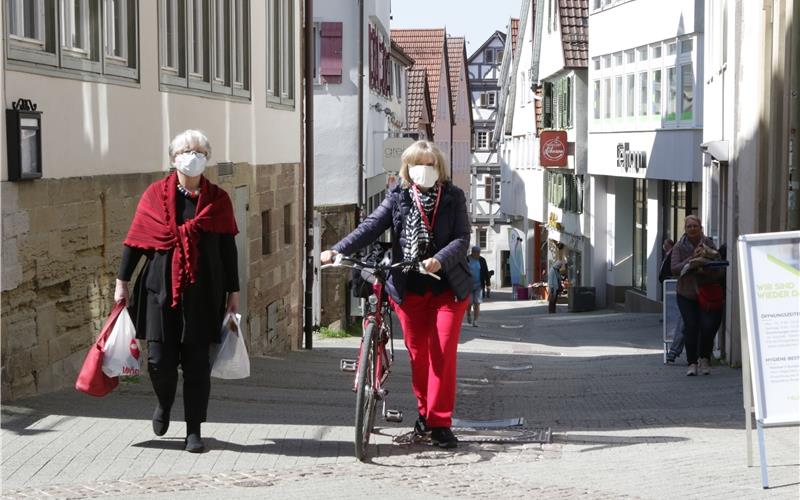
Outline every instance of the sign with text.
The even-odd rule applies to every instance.
[[[383,167],[386,172],[399,172],[401,167],[401,156],[404,151],[416,141],[413,138],[405,137],[386,138],[383,143]]]
[[[541,132],[539,141],[540,143],[540,164],[544,167],[564,167],[568,165],[567,159],[568,157],[568,139],[566,131],[558,131],[549,130]]]
[[[647,158],[646,151],[631,151],[629,148],[629,143],[618,143],[616,150],[617,152],[617,167],[623,169],[627,172],[632,168],[637,172],[646,169],[647,165],[646,156]]]
[[[744,235],[739,237],[738,247],[740,258],[739,274],[742,286],[745,327],[743,331],[747,334],[756,420],[764,425],[776,425],[800,423],[800,231]]]

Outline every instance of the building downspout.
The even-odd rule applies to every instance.
[[[305,82],[304,93],[305,115],[305,172],[305,255],[306,261],[304,291],[304,349],[312,349],[313,337],[313,309],[314,263],[314,235],[313,231],[314,223],[314,87],[312,83],[314,68],[314,57],[313,0],[304,0],[304,78]]]
[[[359,41],[358,48],[359,52],[358,65],[359,70],[358,89],[358,116],[357,125],[359,137],[358,138],[358,168],[357,201],[358,205],[356,209],[355,224],[359,223],[362,215],[361,213],[364,202],[363,198],[364,192],[364,135],[365,137],[364,122],[364,73],[364,0],[358,0],[359,18]]]
[[[788,108],[789,138],[789,188],[787,203],[788,214],[787,221],[787,230],[800,230],[800,144],[798,144],[798,129],[800,125],[800,61],[800,23],[800,3],[794,1],[789,9],[794,9],[787,13],[787,25],[790,29],[790,48],[787,55],[787,60],[791,66],[789,71],[790,79],[788,86],[789,104]]]

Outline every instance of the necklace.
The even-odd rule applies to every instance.
[[[199,195],[200,190],[199,189],[192,191],[189,190],[179,183],[178,182],[177,187],[178,191],[186,197],[189,198],[197,198]]]

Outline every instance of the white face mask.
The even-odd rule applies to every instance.
[[[203,173],[207,163],[206,155],[201,153],[189,152],[179,154],[175,156],[174,165],[178,171],[189,177],[195,177],[200,175]]]
[[[430,188],[435,184],[439,176],[437,168],[429,165],[409,165],[408,170],[409,176],[413,183],[423,188]]]

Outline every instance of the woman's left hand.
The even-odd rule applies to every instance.
[[[228,293],[226,312],[234,314],[238,312],[239,304],[239,300],[240,292],[236,291],[237,292],[232,292]]]
[[[441,263],[435,258],[428,258],[421,262],[427,272],[434,273],[438,272],[441,268]]]

